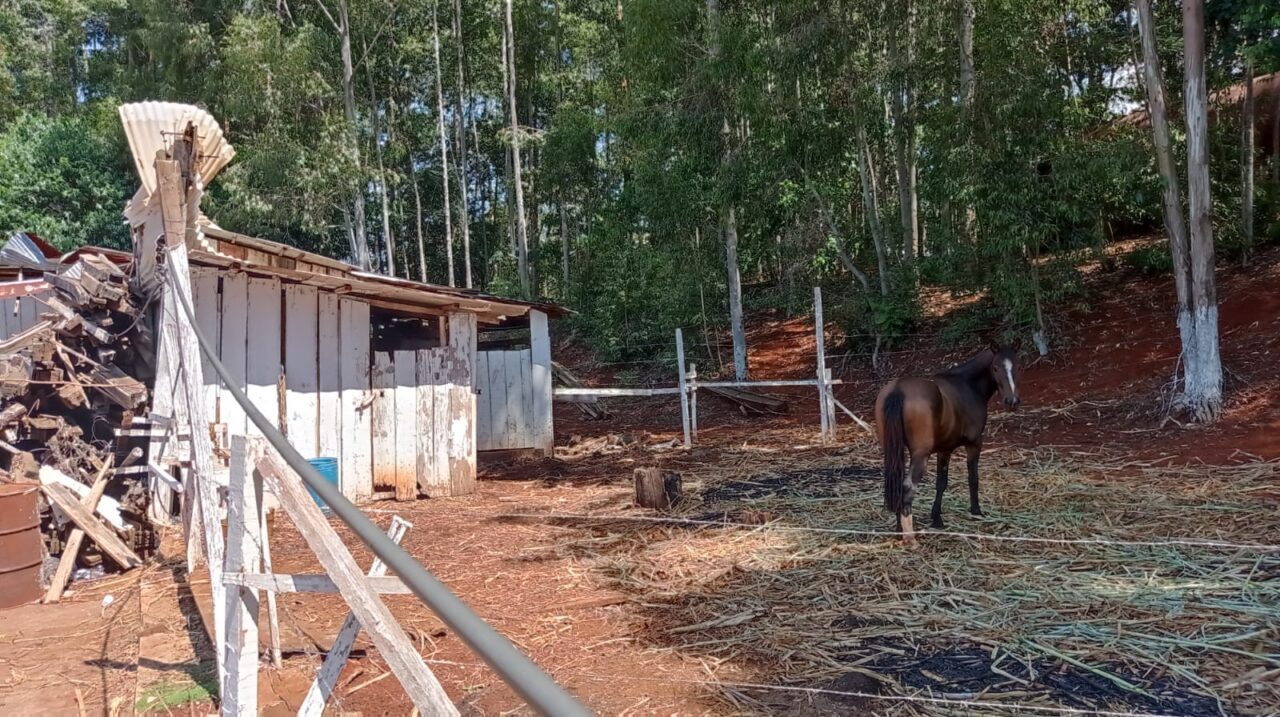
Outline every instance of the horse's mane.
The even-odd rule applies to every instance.
[[[947,369],[937,374],[940,376],[946,376],[966,378],[973,376],[988,369],[994,356],[994,352],[987,348],[975,356],[964,362]]]

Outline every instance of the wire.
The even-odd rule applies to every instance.
[[[916,536],[952,537],[961,539],[1065,545],[1095,545],[1141,547],[1195,547],[1215,549],[1266,552],[1280,552],[1280,545],[1240,543],[1184,538],[1175,538],[1157,541],[1126,541],[1101,538],[1050,538],[1034,536],[1012,536],[939,530],[917,531]],[[897,532],[803,526],[763,525],[728,521],[716,521],[669,517],[629,515],[598,515],[555,513],[537,514],[509,513],[498,516],[504,518],[552,520],[619,521],[696,525],[704,527],[724,527],[757,530],[764,528],[785,532],[800,532],[894,538],[902,537]]]

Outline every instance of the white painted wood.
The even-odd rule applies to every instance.
[[[492,414],[491,399],[493,393],[490,389],[488,380],[489,370],[489,352],[477,352],[475,374],[476,380],[477,402],[476,434],[477,450],[487,450],[492,441],[491,418]]]
[[[205,269],[197,269],[192,272],[192,289],[198,328],[212,345],[213,350],[218,351],[220,343],[220,298],[218,276],[215,272]],[[219,400],[220,382],[207,356],[202,351],[202,375],[206,404],[206,408],[209,412],[211,423],[219,424]]]
[[[342,421],[340,367],[338,298],[334,294],[322,293],[318,297],[318,378],[319,384],[318,407],[318,439],[317,456],[340,458],[342,454]]]
[[[4,299],[0,301],[0,337],[6,339],[18,333],[18,325],[16,321],[11,328],[10,324],[13,318],[13,311],[16,305],[14,299]]]
[[[259,466],[269,486],[278,497],[304,539],[311,548],[363,627],[367,630],[381,656],[395,674],[413,703],[422,715],[458,715],[457,710],[398,622],[378,596],[348,550],[296,476],[286,473],[282,463],[273,455],[268,455]]]
[[[39,313],[44,309],[39,298],[48,292],[41,292],[26,295],[20,299],[21,330],[29,329],[39,321]]]
[[[371,415],[372,411],[370,331],[369,305],[351,299],[339,299],[339,345],[341,358],[339,376],[341,391],[341,482],[344,495],[355,502],[368,501],[373,494]]]
[[[690,448],[692,444],[689,396],[687,388],[686,372],[682,329],[677,328],[675,334],[677,357],[678,384],[680,395],[681,411],[683,434],[683,443],[685,448]]]
[[[223,576],[224,585],[245,586],[264,591],[269,594],[282,593],[300,593],[337,594],[341,590],[329,574],[228,573]],[[367,582],[375,593],[382,595],[407,595],[413,593],[397,576],[368,577]]]
[[[377,351],[373,353],[371,372],[373,395],[371,414],[373,487],[379,490],[395,489],[396,483],[395,377],[393,356],[388,352]]]
[[[817,365],[816,373],[818,390],[821,439],[824,444],[833,439],[832,423],[834,418],[829,409],[826,367],[825,360],[825,325],[823,315],[822,295],[820,287],[813,287],[814,303],[814,321],[817,355],[816,359]]]
[[[251,277],[248,281],[247,293],[248,311],[246,390],[249,399],[273,427],[280,428],[281,334],[281,287],[278,279]],[[261,435],[252,424],[248,429],[247,436]]]
[[[361,628],[358,618],[349,612],[330,649],[297,714],[301,717],[320,717],[329,698],[332,694],[342,670],[346,663]],[[413,525],[399,516],[393,516],[387,531],[388,537],[398,546]],[[385,575],[387,571],[385,564],[376,556],[367,574],[371,577],[380,577]]]
[[[507,404],[507,436],[505,442],[508,448],[520,448],[532,442],[527,439],[528,431],[528,422],[526,410],[526,393],[524,380],[528,370],[524,363],[521,351],[504,352],[505,365],[504,372],[504,388]]]
[[[286,432],[291,444],[306,458],[318,457],[319,403],[318,295],[316,288],[302,285],[288,284],[283,287],[285,306],[284,316],[285,342],[284,354],[285,398]]]
[[[531,350],[525,349],[518,352],[517,361],[520,371],[519,385],[514,389],[520,400],[520,408],[517,434],[512,438],[517,444],[514,448],[535,447],[534,403]]]
[[[260,591],[251,587],[224,584],[213,586],[214,597],[226,600],[227,608],[225,650],[221,680],[221,714],[226,716],[257,715],[259,627]],[[227,514],[226,573],[261,573],[260,542],[257,498],[251,476],[254,469],[250,459],[246,437],[241,435],[231,438]]]
[[[544,455],[551,456],[554,451],[554,428],[552,395],[553,385],[549,328],[547,314],[538,310],[531,310],[529,314],[531,350],[531,383],[529,390],[531,394],[533,412],[531,417],[533,432],[534,447],[542,451]]]
[[[393,356],[395,393],[394,434],[395,487],[397,500],[413,500],[417,498],[418,477],[417,452],[419,428],[418,424],[417,373],[418,352],[405,350],[395,352]]]
[[[232,273],[222,276],[222,292],[220,338],[220,359],[231,378],[242,390],[247,387],[246,373],[247,367],[248,293],[246,274]],[[246,435],[248,428],[248,420],[244,411],[225,389],[220,390],[219,405],[220,411],[219,422],[226,427],[227,435]]]
[[[433,349],[432,365],[433,369],[432,392],[434,422],[431,437],[431,456],[433,471],[432,497],[441,497],[452,495],[449,459],[450,417],[450,387],[446,373],[446,362],[447,354],[445,349]]]
[[[490,397],[490,442],[488,448],[494,450],[504,449],[508,447],[510,432],[507,423],[507,398],[505,382],[505,370],[506,366],[505,351],[487,352],[488,364],[488,381],[482,390],[488,392]]]
[[[259,438],[250,443],[250,455],[253,462],[253,482],[257,511],[257,531],[256,536],[259,541],[262,568],[263,572],[270,574],[273,570],[268,523],[268,498],[271,504],[271,511],[279,507],[276,498],[264,491],[264,480],[256,465],[267,450],[264,439]],[[277,601],[275,592],[267,592],[266,596],[269,636],[272,665],[277,668],[282,667],[282,651]]]
[[[439,379],[439,364],[440,354],[438,350],[429,349],[418,352],[417,358],[416,391],[418,431],[415,439],[417,472],[416,480],[419,490],[429,496],[434,497],[439,494],[439,478],[435,464],[434,439],[436,433],[435,406],[435,384]]]

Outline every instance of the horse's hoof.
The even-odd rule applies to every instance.
[[[978,518],[985,517],[985,513],[979,509],[971,509],[970,512],[971,515]]]
[[[931,521],[930,527],[934,529],[945,529],[946,526],[940,518],[936,518]]]

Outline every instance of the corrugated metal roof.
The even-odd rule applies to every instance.
[[[0,250],[0,263],[9,266],[40,271],[53,269],[56,260],[62,255],[59,251],[33,233],[17,231],[11,233],[4,246]]]

